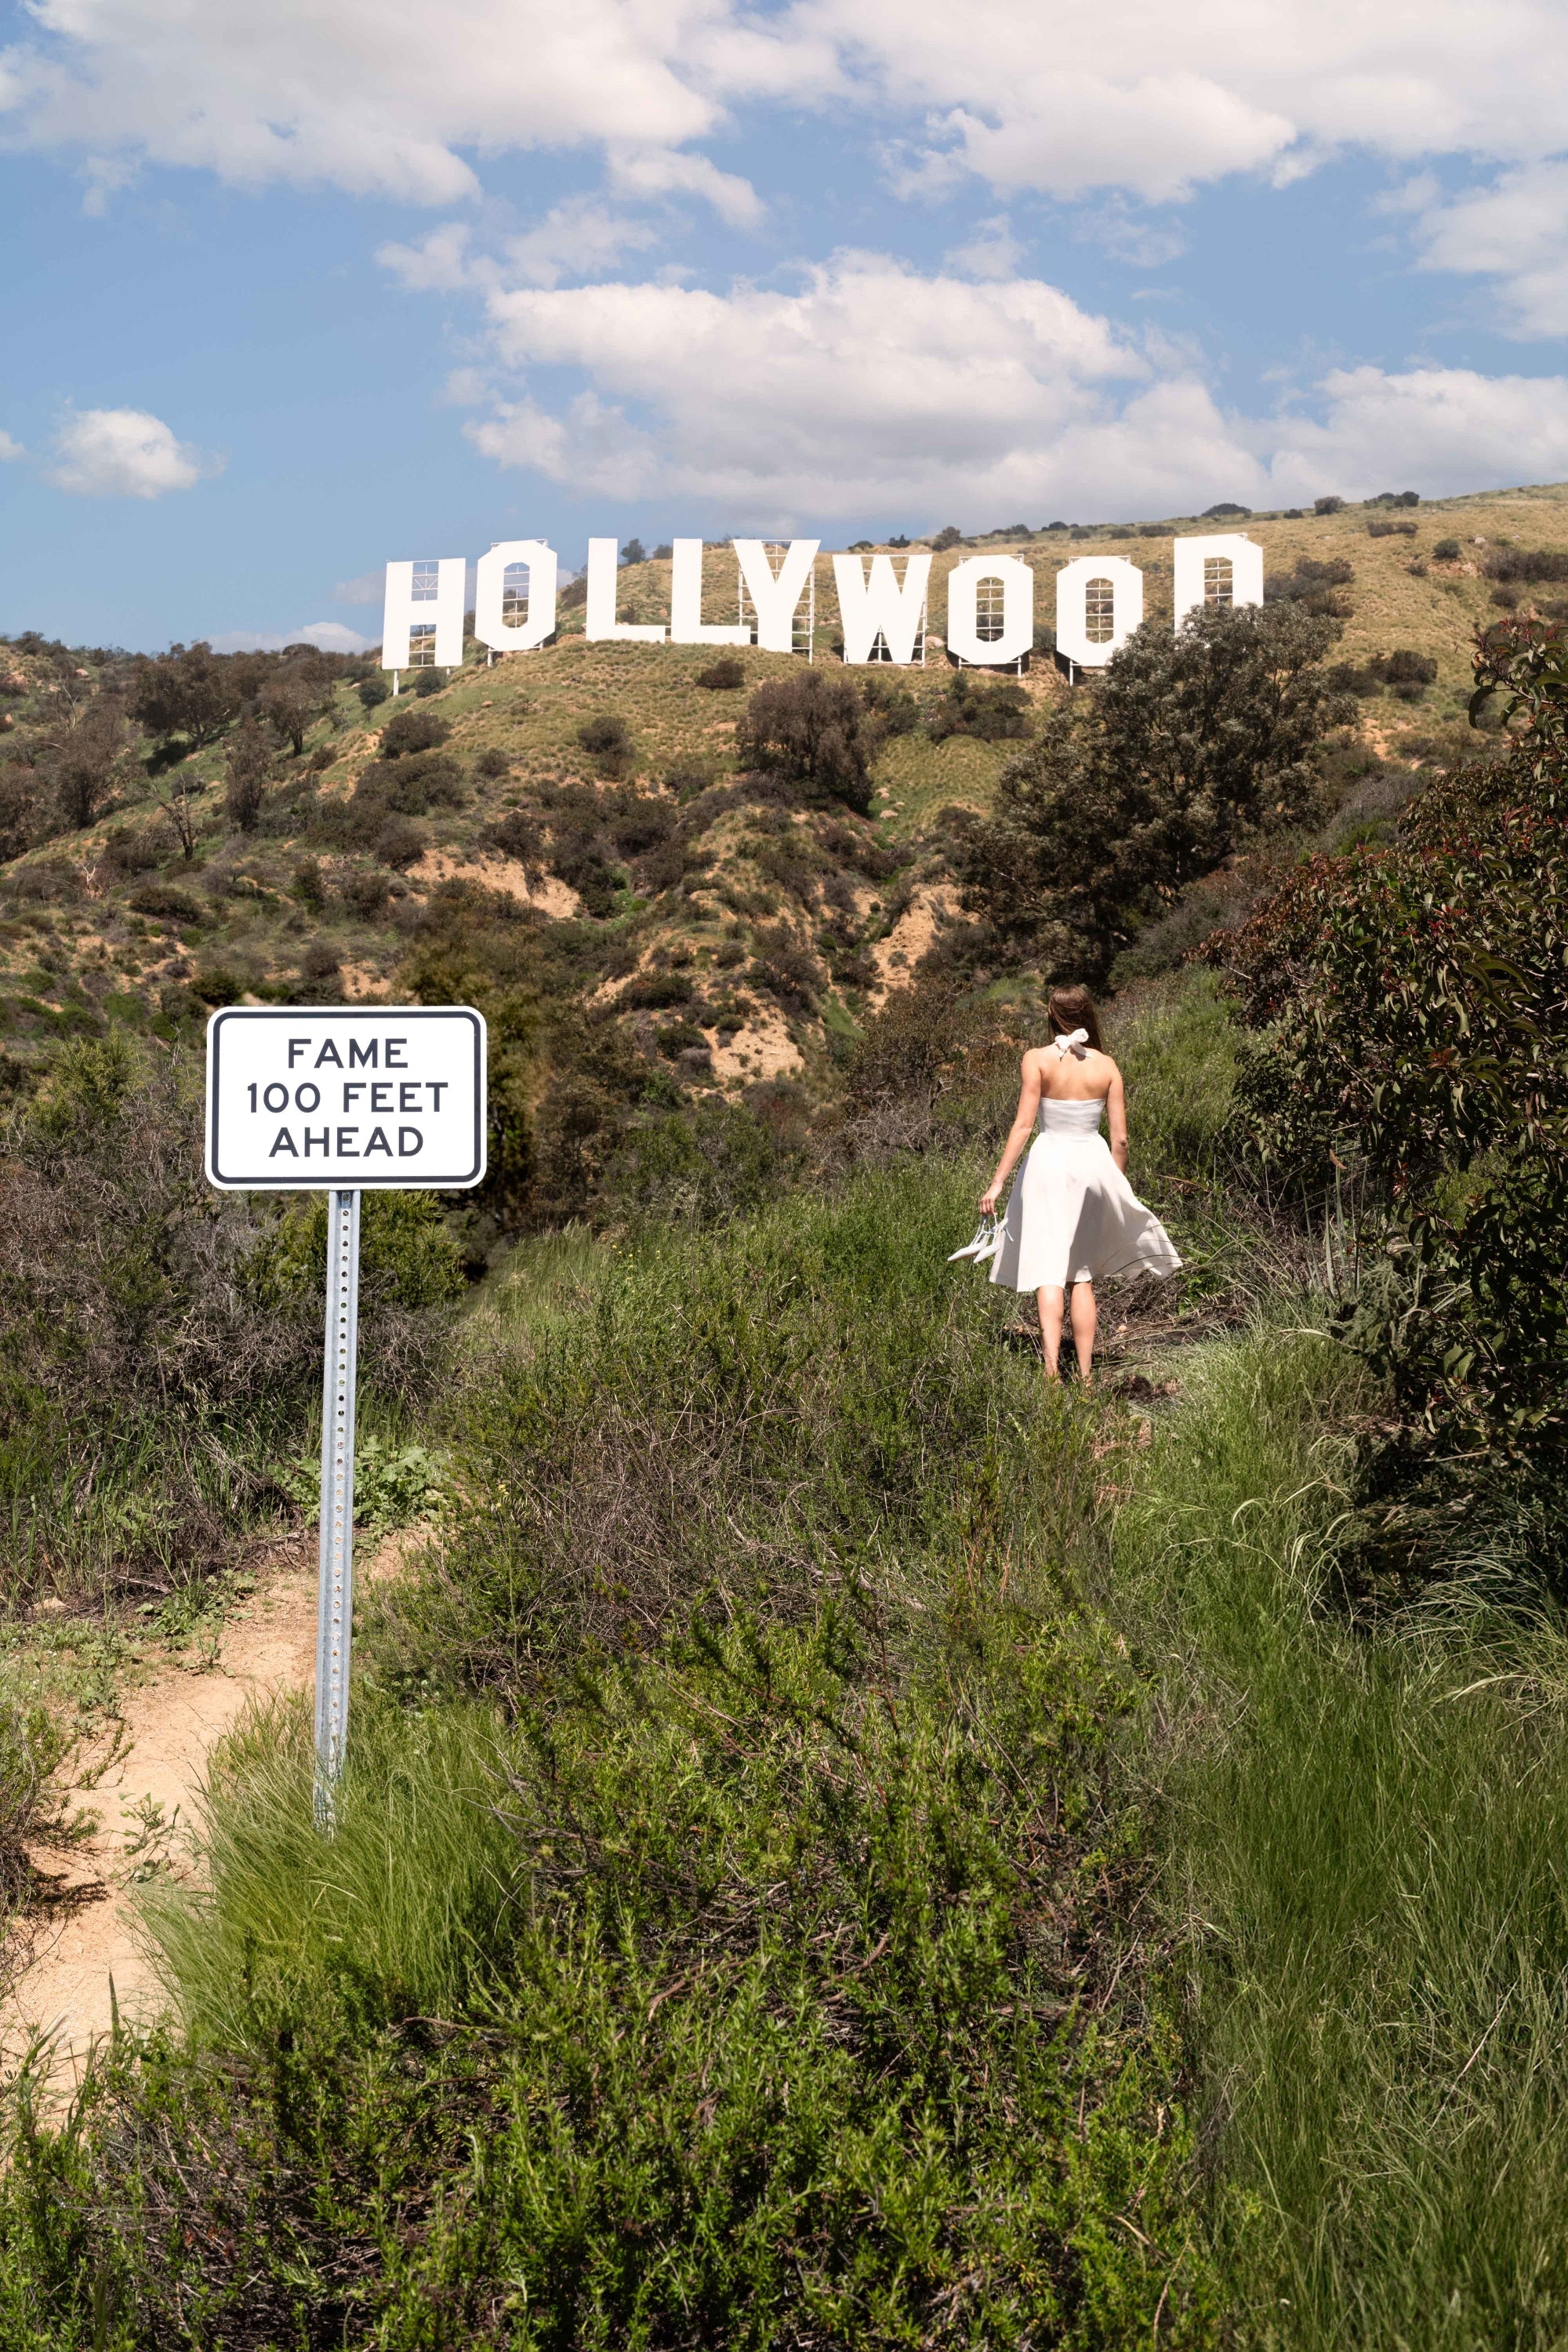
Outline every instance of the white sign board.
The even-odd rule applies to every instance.
[[[237,1190],[465,1189],[480,1183],[485,1172],[486,1025],[481,1015],[469,1008],[229,1007],[214,1013],[208,1024],[207,1102],[207,1176],[215,1187]]]

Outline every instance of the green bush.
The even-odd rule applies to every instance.
[[[1479,1497],[1497,1507],[1521,1477],[1559,1489],[1568,1473],[1567,1159],[1561,1118],[1568,1036],[1561,975],[1568,961],[1568,871],[1563,822],[1568,733],[1568,644],[1556,627],[1526,622],[1489,629],[1477,643],[1478,698],[1507,698],[1516,742],[1510,757],[1442,776],[1407,808],[1397,850],[1316,859],[1300,868],[1242,931],[1212,946],[1256,1039],[1242,1069],[1237,1101],[1264,1184],[1326,1223],[1365,1200],[1367,1270],[1345,1308],[1346,1329],[1388,1381],[1397,1421],[1363,1465],[1363,1490],[1379,1504],[1382,1549],[1391,1567],[1449,1550]]]
[[[435,751],[446,742],[451,732],[449,723],[436,714],[413,709],[404,709],[395,713],[381,730],[377,755],[383,761],[393,761],[407,755]]]
[[[1134,1687],[1116,1643],[1070,1600],[1076,1565],[1093,1553],[1088,1431],[1044,1406],[1033,1368],[995,1349],[944,1259],[973,1184],[929,1171],[921,1185],[867,1179],[842,1198],[606,1261],[592,1300],[510,1330],[459,1402],[455,1523],[375,1599],[351,1752],[329,1843],[311,1826],[310,1735],[302,1708],[251,1722],[214,1772],[200,1883],[150,1890],[148,1918],[191,2042],[113,2046],[80,2121],[56,2136],[25,2115],[0,2171],[0,2294],[49,2352],[90,2342],[475,2344],[931,2347],[1205,2343],[1210,2285],[1184,2194],[1192,2145],[1174,2096],[1170,2027],[1129,1999],[1121,1921],[1144,1893],[1131,1827],[1103,1798],[1106,1738]],[[506,1713],[443,1692],[466,1682],[494,1689]]]
[[[1177,632],[1146,622],[1114,656],[1096,688],[1052,713],[1034,744],[1002,771],[994,813],[969,828],[955,855],[968,907],[984,917],[1004,954],[1041,963],[1052,976],[1097,982],[1140,929],[1247,841],[1300,818],[1315,803],[1323,740],[1351,708],[1331,688],[1322,663],[1339,633],[1336,624],[1289,603],[1258,609],[1205,607]]]

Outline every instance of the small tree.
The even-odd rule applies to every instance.
[[[289,661],[268,678],[260,694],[260,708],[282,740],[288,741],[295,757],[302,755],[306,732],[331,704],[334,683],[316,660],[307,656]]]
[[[960,857],[966,905],[987,918],[1007,945],[1089,981],[1101,980],[1119,949],[1188,884],[1215,869],[1245,838],[1300,818],[1316,793],[1318,749],[1330,728],[1348,719],[1354,706],[1331,684],[1322,661],[1340,634],[1339,623],[1289,603],[1262,608],[1204,607],[1173,636],[1159,624],[1146,623],[1113,658],[1101,679],[1047,722],[1039,740],[1003,771],[994,814],[972,828]]]
[[[156,795],[158,807],[173,830],[184,858],[188,861],[194,858],[196,842],[196,801],[205,789],[205,781],[182,766],[168,773]]]
[[[634,536],[625,545],[621,551],[620,562],[622,567],[643,563],[649,560],[640,540]]]
[[[225,801],[226,819],[240,832],[247,835],[255,830],[260,816],[266,785],[271,772],[271,759],[266,731],[254,709],[246,712],[233,731],[228,743]]]
[[[142,659],[137,665],[131,715],[165,745],[174,737],[184,737],[195,750],[216,739],[237,715],[241,704],[240,681],[231,659],[214,655],[207,643],[198,642],[188,647],[175,644],[165,656]]]
[[[122,713],[117,704],[101,698],[72,708],[44,748],[44,761],[60,818],[68,830],[79,830],[91,824],[123,778],[127,764]]]
[[[870,765],[881,739],[881,729],[851,681],[808,667],[793,678],[766,682],[753,692],[737,736],[737,751],[743,765],[773,772],[805,788],[809,798],[839,801],[865,814],[871,802]]]

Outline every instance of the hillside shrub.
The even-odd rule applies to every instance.
[[[208,919],[209,913],[186,887],[161,879],[140,882],[129,896],[128,903],[133,910],[164,921],[185,925],[198,925]]]
[[[377,674],[360,680],[355,689],[359,700],[367,713],[378,708],[391,697],[391,688],[384,676]]]
[[[393,877],[386,872],[374,867],[359,867],[341,876],[336,886],[343,904],[363,921],[370,922],[384,918]]]
[[[741,762],[800,788],[805,797],[819,803],[839,802],[864,814],[871,803],[870,768],[880,736],[875,719],[850,680],[807,667],[792,678],[767,681],[754,691],[737,733],[736,751]]]
[[[628,725],[619,714],[602,711],[581,722],[576,731],[578,743],[594,760],[600,774],[609,778],[621,778],[630,773],[634,758],[634,748]]]
[[[1530,551],[1510,548],[1499,551],[1488,556],[1483,567],[1485,576],[1496,582],[1508,584],[1568,581],[1568,549]]]
[[[1374,539],[1394,536],[1401,536],[1413,539],[1417,535],[1419,526],[1413,522],[1373,520],[1367,523],[1368,535]]]
[[[375,832],[371,845],[374,854],[383,866],[395,871],[405,871],[419,862],[430,844],[427,829],[409,817],[395,813],[386,816]]]
[[[229,824],[244,835],[253,832],[259,822],[267,783],[272,769],[272,758],[264,730],[253,713],[246,712],[231,733],[226,748],[225,787],[225,813]]]
[[[234,660],[214,655],[209,645],[202,641],[188,646],[176,644],[166,655],[136,658],[130,715],[169,752],[176,738],[189,748],[198,748],[216,739],[237,715],[246,698],[246,679]]]
[[[1017,740],[1029,734],[1034,706],[1024,688],[1005,682],[977,683],[969,673],[960,670],[945,688],[925,719],[926,731],[933,742],[941,742],[959,735],[987,741]]]
[[[1461,560],[1462,551],[1459,541],[1453,537],[1445,537],[1435,542],[1432,551],[1433,556],[1436,561],[1454,562]]]
[[[1289,602],[1258,608],[1205,608],[1176,633],[1146,622],[1114,656],[1096,688],[1048,715],[1036,744],[1004,769],[993,814],[972,824],[954,852],[966,906],[984,917],[1004,954],[1040,961],[1052,973],[1096,982],[1141,927],[1249,838],[1299,821],[1315,804],[1324,738],[1352,707],[1331,688],[1323,660],[1339,634],[1337,624]]]
[[[1353,566],[1344,558],[1321,560],[1299,558],[1291,573],[1269,573],[1265,585],[1265,604],[1295,603],[1312,614],[1342,621],[1352,616],[1353,606],[1345,591],[1354,581]]]
[[[1380,1216],[1367,1230],[1375,1255],[1346,1308],[1342,1327],[1387,1381],[1398,1420],[1363,1465],[1374,1559],[1402,1574],[1441,1550],[1478,1498],[1514,1506],[1526,1487],[1568,1487],[1568,1133],[1562,1110],[1568,1090],[1568,639],[1556,625],[1515,622],[1481,632],[1475,657],[1478,699],[1502,698],[1515,743],[1510,755],[1440,779],[1405,811],[1398,848],[1310,861],[1239,933],[1211,947],[1258,1037],[1237,1095],[1264,1181],[1317,1206],[1342,1195],[1346,1172]]]
[[[449,723],[437,714],[415,709],[399,709],[381,730],[377,750],[378,760],[394,761],[407,755],[431,751],[446,743],[451,731]]]
[[[605,821],[617,853],[626,857],[639,857],[668,842],[677,831],[677,813],[668,801],[658,793],[627,787],[605,796]]]
[[[770,996],[787,1013],[798,1018],[805,1017],[814,1009],[821,978],[815,959],[781,928],[772,931],[758,929],[755,935],[758,954],[746,972],[746,983],[759,993]]]
[[[731,691],[742,688],[745,683],[745,671],[743,664],[734,656],[723,656],[698,673],[695,682],[699,688],[708,691]]]
[[[205,1182],[199,1071],[179,1049],[149,1061],[119,1033],[62,1046],[42,1087],[8,1120],[0,1233],[0,1330],[4,1330],[6,1445],[0,1456],[0,1495],[13,1523],[8,1589],[14,1602],[40,1590],[110,1594],[134,1584],[163,1593],[229,1560],[236,1538],[273,1490],[270,1463],[304,1442],[320,1393],[321,1287],[267,1285],[269,1209]],[[367,1295],[362,1326],[362,1374],[372,1393],[417,1394],[440,1357],[440,1332],[383,1296]]]
[[[688,1003],[696,992],[690,974],[683,971],[651,971],[636,976],[624,991],[622,1002],[636,1009],[664,1009]]]
[[[444,691],[448,680],[444,673],[435,668],[423,668],[416,674],[413,693],[416,699],[424,700],[431,698]]]
[[[473,762],[475,773],[490,781],[509,775],[511,771],[512,762],[509,754],[500,747],[492,746],[481,751]]]
[[[113,870],[122,875],[133,876],[150,871],[163,863],[164,848],[151,827],[132,829],[122,825],[110,825],[104,836],[101,856]]]

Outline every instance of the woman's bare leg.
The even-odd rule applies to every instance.
[[[1051,1380],[1058,1379],[1058,1360],[1066,1305],[1065,1290],[1059,1286],[1041,1286],[1037,1294],[1047,1377]]]
[[[1079,1372],[1085,1388],[1090,1387],[1092,1381],[1092,1356],[1098,1320],[1097,1304],[1091,1283],[1087,1280],[1079,1280],[1072,1287],[1070,1307],[1070,1323]]]

